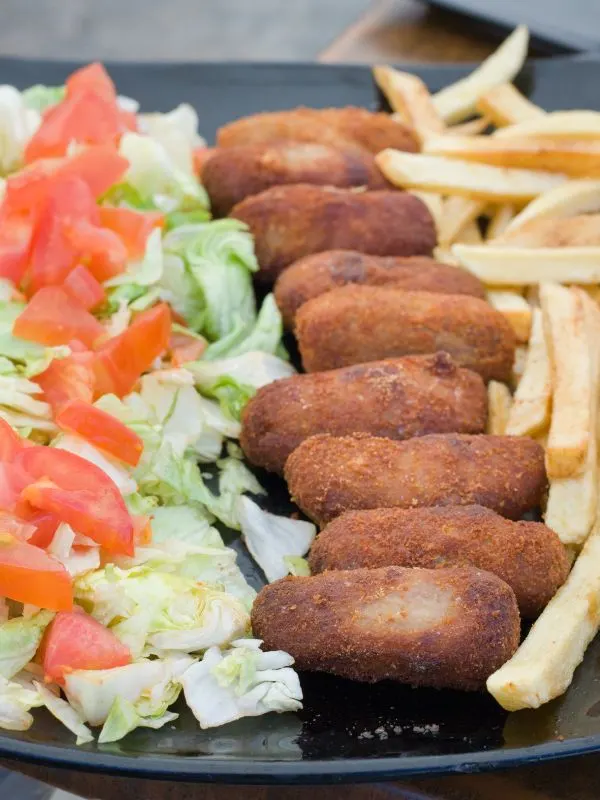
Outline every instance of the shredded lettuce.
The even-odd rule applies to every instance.
[[[177,720],[179,715],[173,712],[166,712],[144,717],[139,714],[134,704],[121,696],[116,696],[114,700],[107,718],[104,724],[98,740],[100,744],[118,741],[135,729],[139,727],[155,729],[159,729],[168,723]]]
[[[32,660],[37,650],[46,627],[54,616],[53,612],[43,610],[38,612],[28,619],[17,617],[4,622],[0,626],[0,675],[5,679],[11,679]]]
[[[15,87],[7,85],[0,85],[0,173],[5,174],[22,166],[25,145],[38,128],[41,121],[41,117],[38,111],[27,106],[21,93]]]
[[[0,675],[0,729],[16,731],[25,731],[33,724],[33,717],[29,712],[31,708],[44,705],[39,693],[32,684],[28,687],[17,681],[10,681]]]
[[[281,316],[273,295],[269,294],[265,298],[255,323],[249,327],[238,317],[234,328],[225,336],[219,340],[210,344],[203,355],[204,360],[213,360],[237,356],[254,351],[260,351],[273,354],[281,354],[280,348],[283,331],[283,325]]]
[[[73,733],[77,736],[76,744],[79,745],[91,742],[94,738],[91,732],[84,722],[80,715],[70,704],[39,682],[34,681],[33,685],[37,691],[42,702],[51,714]]]
[[[300,577],[309,577],[311,573],[308,561],[306,559],[299,556],[294,556],[288,555],[283,558],[284,563],[287,568],[289,574]]]
[[[223,541],[218,531],[210,525],[213,516],[207,517],[200,508],[188,506],[163,506],[152,509],[152,519],[153,543],[158,544],[164,543],[174,540],[185,542],[201,547],[224,547]]]
[[[191,105],[185,103],[166,113],[147,113],[138,115],[138,123],[140,131],[159,143],[163,147],[178,169],[189,174],[194,174],[193,159],[193,148],[205,146],[207,142],[198,135],[198,119],[197,114]]]
[[[48,86],[41,84],[37,84],[28,88],[22,92],[22,99],[26,107],[40,113],[51,106],[55,105],[64,99],[66,91],[64,86]]]

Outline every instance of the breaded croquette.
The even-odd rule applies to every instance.
[[[492,572],[506,582],[514,591],[521,614],[525,618],[536,618],[568,576],[569,562],[565,549],[556,533],[542,523],[525,521],[511,521],[482,506],[463,506],[408,509],[388,508],[346,512],[329,523],[315,541],[310,552],[309,563],[313,574],[327,570],[348,570],[362,568],[377,568],[394,565],[406,567],[439,568],[454,566],[471,566]]]
[[[520,619],[514,593],[507,584],[493,574],[470,567],[433,570],[392,566],[374,570],[334,571],[310,577],[288,577],[263,587],[256,599],[252,612],[252,627],[255,635],[263,640],[266,650],[283,650],[293,655],[297,669],[327,672],[355,680],[369,682],[390,679],[417,686],[474,690],[481,688],[488,676],[513,655],[519,643]]]
[[[295,329],[304,368],[308,372],[327,370],[349,365],[387,358],[428,353],[444,350],[452,356],[458,365],[478,372],[486,380],[509,381],[511,374],[516,344],[514,330],[502,314],[481,299],[464,295],[452,295],[398,290],[391,286],[348,285],[333,290],[308,301],[297,312]]]
[[[324,434],[306,439],[286,460],[285,475],[292,498],[307,515],[321,525],[349,510],[393,507],[410,508],[425,506],[483,505],[510,519],[520,519],[526,511],[538,507],[547,486],[543,447],[532,439],[524,437],[456,434],[431,434],[401,442],[362,434],[340,437]]]
[[[335,186],[345,188],[365,186],[371,189],[388,189],[392,188],[378,169],[371,154],[354,148],[342,150],[318,143],[283,142],[269,145],[247,145],[218,149],[203,167],[201,180],[209,195],[213,213],[219,216],[227,215],[232,207],[249,196],[257,194],[273,186],[300,183]]]
[[[240,442],[249,462],[275,472],[282,472],[288,455],[305,439],[320,432],[341,435],[356,432],[367,432],[377,436],[401,439],[437,432],[482,433],[485,429],[487,410],[487,395],[482,379],[474,372],[458,368],[445,352],[433,355],[409,357],[353,366],[322,373],[302,374],[279,380],[262,387],[243,410]]]
[[[439,262],[425,256],[374,256],[350,250],[332,250],[305,257],[290,265],[278,278],[274,288],[275,298],[287,329],[293,329],[295,315],[300,306],[307,301],[338,287],[350,284],[363,284],[375,286],[392,285],[400,289],[414,291],[425,291],[447,294],[464,294],[485,299],[485,288],[478,278],[462,268]]]
[[[406,192],[392,191],[364,191],[298,184],[284,186],[277,186],[247,198],[233,208],[230,215],[247,224],[254,238],[256,254],[260,267],[256,277],[264,283],[272,283],[285,267],[302,257],[318,252],[336,248],[351,249],[376,255],[431,255],[436,242],[435,224],[427,207],[418,197]]]
[[[353,146],[375,154],[386,148],[391,148],[413,152],[418,149],[417,141],[412,131],[402,123],[384,113],[353,107],[319,109],[299,107],[291,110],[253,114],[234,121],[220,128],[217,133],[217,146],[225,148],[239,145],[266,144],[288,140],[299,142],[316,142],[342,149]]]

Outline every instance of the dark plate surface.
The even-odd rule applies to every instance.
[[[26,733],[0,733],[0,756],[86,770],[203,782],[246,783],[300,783],[373,781],[420,773],[474,772],[600,750],[600,642],[593,643],[566,696],[538,710],[507,715],[489,696],[413,689],[393,684],[361,685],[321,675],[301,675],[306,700],[303,712],[246,719],[213,731],[201,732],[191,714],[184,710],[178,722],[159,731],[138,730],[118,744],[75,747],[72,735],[46,713],[37,713],[35,725]],[[146,110],[166,110],[183,101],[191,102],[199,112],[201,132],[211,141],[219,124],[252,112],[287,108],[302,104],[319,107],[352,104],[375,109],[380,104],[368,69],[362,67],[303,65],[196,64],[192,65],[108,65],[120,91],[140,100]],[[588,59],[541,61],[527,67],[520,83],[536,102],[549,109],[600,108],[600,63]],[[0,81],[23,87],[37,82],[60,83],[74,65],[0,59]],[[462,68],[416,67],[434,90],[463,75]],[[283,512],[288,502],[283,482],[260,474],[264,486],[270,490],[270,509]],[[243,569],[255,587],[263,584],[263,577],[238,542],[234,542]]]

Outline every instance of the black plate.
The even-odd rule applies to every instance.
[[[539,710],[507,715],[489,696],[411,689],[397,684],[360,685],[321,675],[302,675],[305,703],[304,712],[247,719],[203,733],[185,708],[176,725],[158,731],[138,730],[116,745],[74,747],[72,735],[46,713],[39,713],[29,732],[0,734],[0,755],[57,766],[148,777],[230,783],[297,783],[373,781],[420,773],[474,772],[600,750],[600,642],[596,642],[589,650],[567,695]],[[287,108],[301,104],[320,106],[354,104],[376,109],[380,101],[367,68],[350,66],[229,64],[162,65],[111,65],[110,69],[120,91],[139,99],[145,109],[166,110],[185,100],[198,109],[202,132],[211,140],[219,124],[255,111]],[[549,109],[600,108],[600,63],[586,58],[543,61],[528,66],[520,80],[536,102]],[[0,81],[23,87],[37,82],[60,83],[74,65],[4,59],[0,61]],[[463,75],[462,68],[416,67],[434,90]],[[281,481],[261,475],[273,508],[285,506],[288,499]],[[263,583],[262,575],[236,541],[243,569],[256,587]]]

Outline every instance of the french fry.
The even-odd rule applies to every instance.
[[[519,294],[508,291],[498,291],[496,290],[487,292],[487,299],[490,304],[504,315],[511,325],[516,335],[517,342],[522,343],[526,343],[529,341],[532,322],[532,309],[526,299]]]
[[[483,243],[483,237],[476,221],[472,220],[463,227],[456,238],[457,242],[472,244],[479,244]]]
[[[515,349],[515,356],[512,371],[512,379],[511,384],[513,389],[516,389],[522,379],[525,369],[528,352],[528,347],[524,345],[518,345]]]
[[[433,218],[436,225],[436,229],[439,231],[444,208],[444,201],[441,195],[436,193],[416,190],[412,190],[411,193],[419,198],[428,208]]]
[[[563,183],[567,177],[561,174],[539,171],[503,168],[482,164],[461,162],[460,160],[437,156],[408,153],[387,149],[380,152],[376,157],[376,162],[383,173],[392,183],[403,188],[411,188],[448,194],[456,194],[491,202],[518,202],[523,203],[542,193]]]
[[[511,83],[503,83],[491,89],[479,98],[476,107],[481,114],[488,116],[496,127],[500,128],[531,120],[536,120],[546,115],[545,111],[531,102]]]
[[[529,40],[529,33],[526,26],[520,24],[492,55],[485,60],[467,77],[443,89],[433,96],[434,104],[442,119],[448,124],[460,122],[473,113],[480,98],[495,86],[512,81],[521,69],[527,56]]]
[[[487,240],[492,240],[498,237],[504,233],[516,214],[515,206],[511,204],[502,204],[495,209],[491,217],[486,233]]]
[[[587,284],[595,284],[600,282],[600,247],[532,248],[513,246],[471,245],[458,244],[451,246],[451,251],[459,263],[479,277],[485,283],[501,286],[512,285],[523,285],[548,282]]]
[[[550,479],[568,478],[581,474],[585,466],[590,440],[595,438],[591,417],[593,385],[592,367],[585,315],[581,292],[554,284],[547,283],[540,287],[540,299],[552,370],[553,394],[553,405],[546,454],[546,469]]]
[[[515,229],[507,231],[490,243],[494,246],[551,247],[551,248],[600,246],[600,213],[585,214],[559,219],[532,219]]]
[[[433,254],[434,259],[439,262],[456,266],[460,264],[449,248],[444,246],[439,246],[434,249]]]
[[[455,125],[448,129],[446,129],[446,132],[451,135],[468,136],[478,135],[483,133],[492,125],[492,120],[486,116],[482,116],[463,123]]]
[[[585,110],[571,110],[548,113],[540,117],[523,121],[518,124],[506,127],[496,132],[495,136],[504,139],[524,137],[545,137],[575,139],[579,140],[586,139],[600,139],[600,112]]]
[[[568,217],[600,210],[600,181],[592,180],[573,180],[546,192],[529,203],[507,226],[506,232],[515,230],[530,220],[539,219]]]
[[[457,195],[453,195],[445,199],[442,211],[438,232],[438,242],[443,246],[453,243],[460,232],[467,224],[480,216],[485,208],[485,202]]]
[[[537,436],[549,426],[552,391],[551,369],[543,325],[542,313],[540,309],[533,309],[529,349],[526,351],[524,368],[516,389],[506,428],[506,435]]]
[[[490,381],[487,388],[488,398],[488,416],[486,430],[486,434],[497,435],[504,435],[509,416],[512,399],[510,391],[505,384],[495,381]]]
[[[404,121],[414,129],[420,139],[431,133],[443,133],[446,128],[433,103],[432,98],[426,85],[419,77],[387,66],[375,66],[372,71],[376,82],[384,94],[393,110],[401,114]]]
[[[600,141],[532,138],[499,138],[495,136],[427,136],[423,146],[423,153],[501,167],[536,170],[561,173],[574,177],[591,177],[600,175]]]
[[[587,647],[600,628],[600,521],[596,520],[593,530],[586,542],[565,583],[558,591],[534,624],[525,640],[510,660],[488,678],[487,689],[504,708],[510,711],[526,708],[536,708],[563,693],[571,683],[575,669],[582,660]]]

